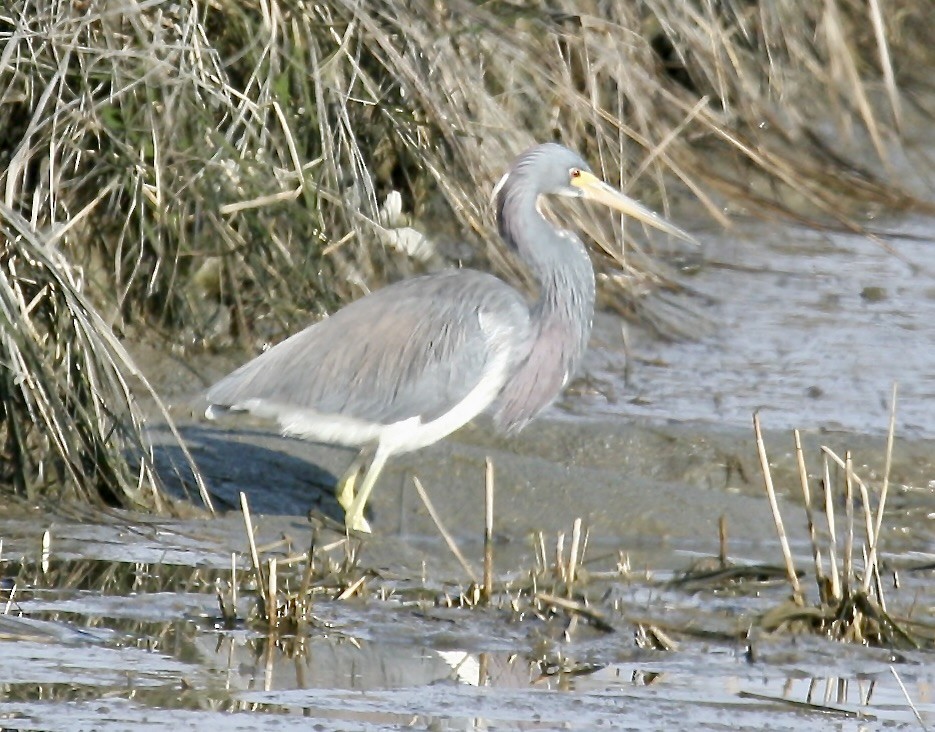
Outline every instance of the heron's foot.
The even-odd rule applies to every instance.
[[[345,523],[346,527],[349,532],[357,532],[369,534],[372,532],[369,522],[363,517],[362,512],[356,513],[348,511],[345,517]]]
[[[335,497],[340,506],[345,510],[345,512],[349,511],[354,502],[355,495],[354,492],[355,485],[359,476],[359,471],[353,471],[343,477],[336,486],[335,493]]]
[[[355,493],[353,489],[369,455],[366,448],[359,456],[343,480],[338,492],[338,500],[345,509],[345,525],[349,532],[371,533],[370,525],[364,517],[365,508],[376,480],[386,460],[387,456],[378,450],[372,457],[361,482]]]

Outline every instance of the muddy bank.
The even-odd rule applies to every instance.
[[[391,461],[373,494],[372,508],[377,536],[435,536],[438,532],[412,484],[412,475],[420,478],[445,523],[459,536],[472,541],[482,537],[485,458],[492,459],[495,470],[495,524],[504,541],[522,541],[533,532],[566,530],[573,518],[582,518],[595,534],[634,544],[654,545],[671,539],[697,541],[699,549],[716,547],[718,520],[726,516],[731,538],[754,544],[771,541],[774,534],[751,430],[700,423],[541,420],[507,441],[480,421],[438,445]],[[255,512],[303,516],[311,508],[340,522],[342,514],[333,497],[333,485],[352,459],[354,451],[291,440],[257,428],[224,428],[210,422],[183,426],[184,433],[221,506],[236,507],[238,491],[245,491]],[[894,510],[910,509],[928,496],[927,476],[933,475],[934,441],[897,439],[892,472]],[[840,433],[804,432],[805,450],[818,474],[818,445],[828,445],[841,454],[851,450],[860,477],[877,481],[883,472],[884,438]],[[778,488],[792,507],[801,504],[791,433],[776,430],[765,435]]]
[[[248,571],[245,530],[236,511],[214,519],[165,520],[113,512],[93,516],[64,507],[49,512],[23,506],[0,519],[4,576],[16,574],[21,584],[12,616],[0,616],[5,662],[0,670],[0,713],[6,728],[39,730],[210,729],[470,729],[721,728],[728,715],[734,727],[794,730],[830,724],[842,730],[917,728],[900,683],[927,720],[935,718],[928,653],[838,644],[819,638],[767,634],[753,627],[756,616],[788,597],[783,581],[757,581],[737,588],[671,583],[682,570],[717,551],[716,520],[728,516],[733,560],[778,563],[778,553],[747,430],[712,430],[710,425],[631,425],[613,430],[607,423],[545,420],[506,444],[475,427],[442,445],[395,462],[375,493],[374,536],[364,539],[359,556],[370,590],[346,601],[323,595],[314,601],[308,629],[300,634],[272,632],[255,623],[224,625],[214,589],[227,586],[232,551],[241,572]],[[183,429],[219,495],[249,491],[264,555],[284,559],[307,548],[312,528],[304,515],[311,500],[322,513],[336,512],[329,485],[351,455],[261,433],[189,424]],[[595,576],[580,589],[607,621],[609,630],[561,613],[530,613],[512,609],[508,594],[491,609],[445,606],[469,584],[465,572],[448,551],[410,486],[407,473],[418,473],[469,561],[479,566],[484,457],[490,455],[497,465],[497,581],[520,580],[534,565],[531,532],[542,530],[552,549],[557,531],[570,532],[572,518],[582,516],[591,534],[583,567]],[[931,570],[911,569],[928,539],[923,522],[893,509],[909,526],[916,552],[887,553],[900,567],[900,591],[889,590],[892,608],[932,606]],[[804,526],[794,493],[782,502],[799,567],[809,566]],[[841,441],[856,451],[883,454],[877,438],[817,434],[810,439]],[[248,618],[257,598],[247,585],[238,601],[239,617]],[[340,542],[340,523],[333,532],[319,522],[319,543]],[[921,441],[900,445],[904,455],[920,455],[932,445]],[[42,569],[41,533],[50,531],[49,569]],[[667,651],[650,640],[658,628],[676,641]],[[789,457],[776,452],[776,476],[788,472]],[[898,460],[895,473],[917,468],[913,458]]]
[[[700,297],[679,303],[707,323],[691,327],[699,336],[695,342],[666,341],[645,328],[629,326],[629,353],[624,352],[620,321],[613,318],[598,318],[587,367],[594,381],[594,393],[568,405],[572,412],[613,417],[695,420],[746,426],[753,411],[760,411],[766,429],[830,430],[866,434],[884,434],[888,423],[890,394],[894,381],[900,386],[896,433],[903,437],[935,437],[933,344],[935,340],[935,250],[931,218],[877,219],[878,238],[799,228],[739,224],[735,230],[703,238],[705,266],[681,278]],[[671,320],[688,317],[669,303],[664,310]]]

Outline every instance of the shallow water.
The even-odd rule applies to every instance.
[[[0,718],[5,728],[30,730],[225,729],[622,729],[916,729],[918,724],[892,669],[925,719],[935,720],[935,673],[925,653],[847,646],[812,637],[771,636],[745,630],[750,617],[783,597],[785,588],[769,582],[750,594],[681,590],[669,584],[672,573],[635,573],[608,583],[590,582],[588,593],[602,595],[611,633],[581,623],[573,627],[564,616],[523,616],[504,605],[488,610],[447,608],[398,596],[384,600],[318,601],[306,635],[266,634],[260,626],[226,628],[220,620],[212,586],[226,576],[227,546],[240,544],[243,532],[237,516],[215,521],[200,546],[189,545],[203,556],[199,568],[169,564],[149,530],[136,531],[134,519],[114,514],[98,533],[81,524],[87,556],[107,556],[115,533],[124,535],[136,562],[58,557],[54,538],[48,570],[27,562],[18,600],[0,622],[5,663],[0,664]],[[678,649],[665,651],[634,642],[634,629],[653,624],[679,629]],[[927,605],[934,600],[929,576],[904,578],[904,591]],[[405,575],[396,540],[375,539],[382,561]],[[294,530],[293,520],[261,519],[261,540]],[[163,540],[167,549],[181,532],[195,536],[205,524],[176,522]],[[77,527],[62,516],[52,523],[52,534],[72,535]],[[3,526],[8,537],[31,522],[24,516]],[[15,543],[34,544],[39,536],[20,533]],[[244,616],[252,600],[248,595],[239,603]],[[429,577],[424,585],[440,593],[442,588]],[[587,565],[596,572],[607,562],[599,560]],[[5,553],[7,571],[17,564]]]
[[[711,300],[697,306],[715,329],[697,341],[662,342],[631,327],[631,379],[626,384],[618,321],[602,315],[586,365],[591,380],[520,437],[504,441],[480,424],[435,447],[394,460],[374,494],[374,536],[359,547],[359,567],[367,569],[366,598],[334,599],[338,591],[318,594],[308,628],[297,634],[243,622],[256,607],[255,593],[246,585],[237,600],[238,622],[225,623],[216,596],[230,581],[232,551],[242,579],[249,565],[242,519],[235,513],[216,520],[169,521],[122,514],[41,513],[24,506],[0,517],[0,650],[0,728],[33,730],[500,729],[919,729],[910,701],[927,724],[935,723],[935,672],[930,653],[844,645],[824,638],[750,631],[756,617],[789,595],[780,570],[735,586],[671,583],[687,568],[718,554],[718,519],[726,519],[729,558],[739,564],[779,564],[780,556],[749,429],[750,413],[760,408],[796,566],[808,569],[812,561],[787,429],[802,428],[813,475],[821,443],[854,453],[856,470],[875,488],[879,486],[891,383],[898,379],[897,441],[884,537],[889,609],[930,619],[935,606],[932,469],[935,417],[928,408],[935,316],[929,242],[895,241],[899,257],[864,239],[758,227],[707,240],[707,264],[688,283]],[[249,493],[262,554],[284,560],[307,549],[312,528],[304,517],[310,502],[318,515],[341,519],[329,488],[351,457],[347,451],[308,445],[261,432],[189,423],[183,428],[223,507],[236,507],[239,490]],[[576,516],[589,532],[581,594],[602,615],[611,632],[562,611],[531,611],[517,590],[537,565],[536,531],[552,556],[561,538],[566,558]],[[417,473],[476,574],[481,564],[484,457],[496,465],[496,578],[511,585],[492,608],[457,608],[471,580],[447,548],[408,479]],[[326,522],[318,538],[338,562],[347,549]],[[660,650],[653,628],[674,639],[677,648]],[[50,531],[51,550],[42,564],[41,533]],[[926,222],[908,222],[903,230],[926,235]],[[814,579],[802,579],[814,596]]]
[[[704,421],[747,426],[752,413],[759,409],[764,425],[776,429],[832,429],[868,434],[886,432],[892,384],[898,382],[900,390],[896,432],[903,437],[935,437],[935,413],[930,403],[935,391],[935,226],[931,219],[911,219],[878,223],[879,227],[895,234],[876,241],[860,236],[795,228],[740,227],[733,235],[717,234],[704,238],[706,265],[684,282],[711,302],[701,309],[715,327],[694,343],[664,341],[631,327],[632,379],[624,384],[619,324],[610,319],[600,321],[599,338],[606,348],[593,351],[588,364],[593,375],[606,381],[619,399],[613,402],[598,397],[587,401],[587,409],[606,415]]]

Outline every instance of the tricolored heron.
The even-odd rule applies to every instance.
[[[519,156],[494,189],[499,231],[504,241],[529,267],[539,284],[538,298],[532,304],[516,289],[491,274],[465,269],[439,272],[395,283],[360,299],[276,345],[216,383],[207,392],[209,418],[221,411],[245,411],[278,421],[284,435],[362,448],[335,490],[349,530],[370,531],[362,512],[387,458],[435,443],[492,406],[494,424],[508,433],[518,431],[556,398],[579,364],[589,338],[595,299],[595,275],[584,245],[574,233],[552,227],[538,208],[539,197],[550,194],[595,200],[684,239],[690,236],[597,178],[579,155],[557,143],[536,145]],[[365,467],[364,477],[355,494],[355,485]]]

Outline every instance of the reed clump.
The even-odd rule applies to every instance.
[[[137,377],[144,387],[147,383],[113,332],[86,297],[76,272],[65,260],[54,235],[41,234],[19,215],[0,203],[0,315],[0,342],[3,354],[0,385],[0,485],[30,501],[68,499],[95,505],[116,505],[166,511],[171,505],[161,490],[161,478],[156,474],[152,450],[142,435],[142,415],[132,396],[129,380]]]
[[[880,543],[887,497],[894,436],[896,390],[894,386],[893,399],[883,478],[876,490],[856,472],[851,454],[839,455],[827,446],[821,446],[821,468],[816,477],[808,472],[799,431],[793,431],[800,487],[804,503],[812,557],[815,591],[811,600],[797,570],[780,512],[758,417],[753,417],[756,440],[767,493],[773,513],[791,597],[758,617],[757,625],[766,631],[785,632],[813,632],[841,641],[896,648],[931,647],[935,642],[935,625],[928,621],[901,615],[888,608]],[[841,498],[843,502],[843,522],[840,513]]]

